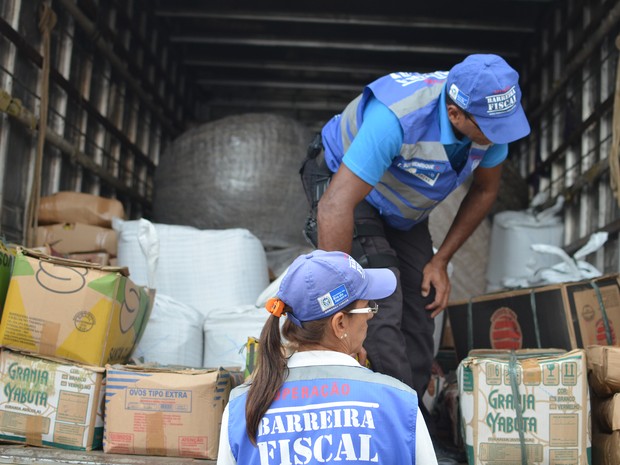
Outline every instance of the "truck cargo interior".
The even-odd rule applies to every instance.
[[[427,81],[446,79],[448,70],[471,54],[497,54],[518,72],[522,106],[530,126],[529,135],[508,143],[497,199],[478,227],[450,259],[449,307],[435,319],[433,388],[420,401],[437,416],[443,439],[456,454],[451,463],[620,464],[620,424],[586,427],[590,412],[586,371],[612,384],[598,371],[614,366],[611,353],[597,351],[593,366],[586,351],[589,345],[620,346],[620,137],[620,0],[581,0],[289,1],[277,0],[0,0],[0,259],[0,305],[0,385],[10,378],[1,370],[10,363],[36,364],[36,356],[51,358],[56,370],[70,373],[71,364],[93,366],[87,424],[52,434],[50,428],[68,415],[33,421],[9,417],[0,394],[0,463],[111,463],[99,449],[135,455],[125,463],[158,463],[152,455],[170,455],[160,463],[190,463],[189,456],[215,463],[221,417],[230,389],[252,373],[259,330],[270,315],[262,308],[275,293],[294,258],[315,248],[307,239],[309,206],[299,174],[310,144],[326,125],[383,75],[414,84],[420,72]],[[486,364],[529,372],[530,362],[582,370],[574,383],[563,377],[557,385],[581,396],[589,406],[576,412],[574,456],[553,451],[553,438],[526,453],[526,429],[514,433],[521,446],[514,461],[484,461],[500,449],[475,444],[483,426],[464,427],[457,397],[478,406],[478,383],[494,383]],[[182,427],[172,453],[162,432],[156,447],[138,435],[128,443],[125,429],[134,404],[107,398],[123,415],[103,440],[103,407],[97,410],[97,395],[105,396],[105,365],[109,362],[192,366],[210,381],[199,389],[221,388],[222,379],[229,383],[208,414],[208,442],[184,443]],[[468,178],[430,213],[428,225],[436,254],[473,180]],[[88,284],[89,293],[80,310],[65,307],[65,300],[46,299],[47,266],[64,267],[61,295],[83,275],[85,284],[104,278],[107,285]],[[98,292],[110,297],[105,315],[111,315],[97,348],[81,349],[82,337],[104,323],[96,313]],[[473,349],[518,351],[515,358],[498,361]],[[167,380],[182,373],[171,369],[146,375]],[[503,441],[498,422],[488,441]],[[62,316],[56,322],[41,323],[52,310]],[[22,424],[40,431],[16,436]],[[340,125],[352,139],[352,119]],[[177,377],[169,383],[175,389],[187,382]],[[52,448],[13,447],[8,443]],[[29,307],[46,300],[45,309]]]

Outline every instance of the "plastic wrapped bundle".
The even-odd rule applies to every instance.
[[[204,317],[199,311],[190,306],[186,305],[171,297],[164,294],[158,293],[155,298],[154,306],[143,335],[133,353],[133,357],[144,363],[156,363],[160,365],[177,365],[197,368],[202,367],[204,345],[203,340],[203,325]]]
[[[178,137],[163,154],[155,176],[154,206],[153,217],[157,223],[187,225],[203,229],[245,228],[257,236],[267,248],[276,248],[305,243],[302,232],[308,208],[298,173],[311,137],[310,130],[295,120],[272,114],[248,114],[228,117],[196,127]]]
[[[135,283],[147,283],[159,292],[196,309],[204,316],[225,304],[233,306],[252,304],[269,283],[267,264],[264,248],[258,239],[246,229],[202,230],[187,226],[154,224],[145,219],[131,221],[114,220],[114,226],[119,238],[118,265],[127,266]]]

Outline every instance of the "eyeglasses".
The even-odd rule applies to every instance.
[[[348,312],[348,314],[366,314],[370,313],[375,314],[378,312],[379,307],[377,303],[373,301],[369,301],[369,307],[359,308],[353,309]]]

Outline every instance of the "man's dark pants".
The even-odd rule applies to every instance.
[[[369,257],[377,255],[392,255],[398,258],[399,268],[391,268],[397,276],[397,289],[393,295],[378,302],[381,310],[369,321],[368,335],[364,343],[373,370],[390,375],[402,381],[415,389],[421,399],[429,382],[434,354],[434,322],[425,306],[433,300],[434,292],[427,298],[421,297],[422,272],[424,266],[431,260],[433,253],[432,244],[427,221],[418,224],[408,231],[401,231],[387,225],[379,215],[377,210],[364,201],[355,209],[355,223],[370,224],[383,227],[384,235],[358,237],[365,254]]]
[[[432,243],[428,227],[428,220],[421,222],[408,231],[401,231],[387,225],[374,207],[364,201],[355,209],[355,225],[368,225],[365,230],[372,231],[372,235],[360,235],[354,238],[352,256],[365,266],[364,262],[386,263],[385,256],[397,257],[388,261],[399,265],[390,267],[397,277],[397,288],[393,295],[378,302],[380,306],[379,312],[369,321],[368,333],[364,345],[373,370],[395,377],[415,389],[420,400],[425,392],[430,376],[434,353],[434,322],[425,306],[434,300],[434,291],[426,299],[421,296],[422,271],[433,255]],[[311,214],[305,229],[308,239],[316,245],[316,209],[320,198],[327,187],[332,174],[324,163],[320,134],[310,145],[307,158],[300,171],[302,181],[311,209]],[[432,431],[432,422],[421,401],[419,405]]]

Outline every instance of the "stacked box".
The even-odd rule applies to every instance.
[[[620,347],[604,346],[590,346],[587,350],[588,360],[589,382],[594,394],[592,400],[592,414],[594,431],[593,438],[593,464],[598,465],[618,465],[620,461]]]
[[[109,267],[52,257],[35,251],[19,248],[17,253],[0,326],[0,345],[22,351],[59,358],[95,366],[103,366],[107,363],[125,363],[142,334],[152,307],[154,291],[136,285],[128,278],[126,269]]]
[[[101,448],[103,431],[103,416],[102,409],[104,390],[104,368],[72,365],[57,361],[35,357],[0,349],[0,439],[7,441],[40,446],[51,446],[76,450],[89,450]]]
[[[607,398],[593,398],[593,410],[592,414],[594,419],[598,422],[599,427],[602,431],[611,432],[620,430],[620,391]]]
[[[620,464],[620,431],[615,431],[610,434],[593,434],[593,465],[616,465]]]
[[[590,434],[590,405],[585,350],[568,351],[550,350],[494,351],[474,351],[459,364],[458,377],[462,433],[470,465],[479,465],[493,463],[522,463],[522,454],[526,455],[528,463],[556,465],[575,464],[590,464],[591,443]]]
[[[67,254],[67,258],[71,260],[84,261],[86,262],[99,264],[105,266],[112,266],[110,262],[110,254],[106,252],[87,252],[85,253],[75,253]]]
[[[3,309],[7,294],[15,255],[15,250],[8,247],[0,240],[0,314]]]
[[[230,391],[230,375],[223,369],[213,370],[154,368],[134,366],[107,366],[107,387],[105,405],[104,451],[108,453],[157,455],[217,459],[221,419]]]
[[[607,397],[617,392],[620,392],[620,347],[594,345],[587,347],[589,377],[589,381],[592,388],[599,397]]]
[[[124,218],[124,209],[122,203],[116,199],[106,198],[86,193],[66,191],[47,196],[41,198],[38,211],[38,221],[39,225],[44,225],[68,222],[73,223],[83,223],[106,228],[111,228],[113,218]]]
[[[122,203],[116,199],[105,198],[91,194],[76,192],[59,192],[50,196],[41,198],[38,213],[38,224],[35,241],[35,246],[48,246],[53,250],[53,254],[76,260],[83,260],[104,265],[109,265],[111,259],[117,255],[117,232],[111,229],[113,218],[124,218],[124,209]]]
[[[36,245],[41,246],[48,245],[57,253],[65,255],[77,253],[85,253],[102,252],[114,257],[117,255],[117,233],[112,229],[80,223],[60,223],[55,225],[43,226],[37,227]]]
[[[620,328],[620,283],[618,274],[614,274],[590,280],[488,294],[463,301],[450,304],[448,311],[451,328],[461,328],[453,334],[458,359],[463,360],[471,349],[517,349],[549,347],[571,350],[596,344],[619,345],[618,332]]]

